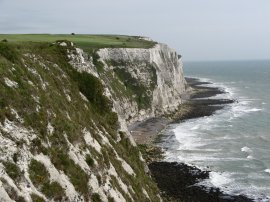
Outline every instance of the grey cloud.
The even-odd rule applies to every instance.
[[[152,37],[156,40],[165,42],[180,52],[186,60],[203,60],[252,59],[269,58],[270,46],[268,46],[268,37],[270,33],[270,2],[266,0],[255,1],[251,0],[178,0],[163,1],[149,0],[118,0],[114,1],[108,0],[101,0],[97,1],[91,0],[56,0],[58,1],[49,0],[45,1],[41,0],[0,0],[0,33],[70,33],[70,32],[95,34],[93,33],[144,35]]]

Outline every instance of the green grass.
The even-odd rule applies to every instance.
[[[157,42],[146,41],[137,36],[114,35],[87,35],[77,34],[79,35],[57,34],[0,34],[0,41],[7,39],[8,43],[13,42],[50,42],[54,42],[58,40],[67,40],[75,43],[79,47],[86,51],[90,51],[94,49],[104,48],[108,47],[115,48],[122,48],[120,47],[129,48],[150,48],[154,46]]]
[[[44,184],[42,188],[42,192],[49,198],[53,198],[56,201],[61,201],[64,197],[65,195],[64,190],[58,182],[54,182],[50,183],[48,182]]]
[[[131,91],[131,95],[136,95],[135,101],[136,100],[139,109],[146,109],[150,107],[151,103],[151,95],[148,95],[147,92],[147,87],[144,85],[138,82],[139,81],[131,76],[131,75],[126,69],[122,68],[115,68],[114,71],[118,77],[124,84],[126,86],[127,90]]]
[[[65,196],[64,190],[60,185],[58,182],[50,182],[50,179],[49,174],[44,165],[41,163],[33,159],[32,158],[29,168],[29,172],[30,178],[33,183],[36,187],[40,187],[42,192],[49,198],[57,201],[61,201]]]
[[[44,165],[41,163],[33,159],[32,159],[30,164],[29,167],[29,172],[30,178],[34,185],[37,186],[41,185],[49,181],[49,174]]]
[[[92,157],[88,154],[86,156],[86,164],[87,162],[88,166],[93,167],[94,165],[94,161]]]
[[[33,193],[32,195],[31,193],[31,198],[33,202],[45,202],[45,200],[39,196]]]
[[[81,167],[68,157],[67,151],[65,151],[57,149],[52,149],[51,154],[51,158],[52,162],[58,170],[63,170],[65,174],[69,177],[72,184],[74,185],[75,189],[86,197],[89,191],[88,184],[88,178],[87,174],[83,171]]]
[[[99,73],[101,77],[112,89],[112,94],[114,97],[114,99],[121,100],[124,98],[128,98],[131,101],[136,101],[139,109],[149,109],[151,106],[152,97],[152,93],[155,88],[157,84],[157,75],[156,70],[153,64],[147,63],[142,63],[138,61],[138,64],[144,65],[143,72],[146,72],[150,74],[150,78],[151,82],[147,83],[143,82],[132,76],[132,75],[126,67],[134,67],[134,72],[138,71],[132,62],[125,60],[117,59],[119,60],[106,60],[107,66],[114,66],[113,70],[109,69]]]
[[[93,202],[102,202],[102,201],[98,193],[93,193],[91,198]]]
[[[16,181],[20,178],[21,174],[21,172],[18,166],[15,164],[11,162],[3,162],[3,163],[5,167],[5,169],[7,173],[12,179]]]

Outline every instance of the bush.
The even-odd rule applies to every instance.
[[[92,202],[102,202],[99,194],[97,193],[93,193],[91,198],[92,200]]]
[[[57,169],[62,170],[63,170],[65,174],[69,177],[71,182],[74,186],[76,190],[85,195],[87,195],[88,191],[88,178],[87,174],[83,171],[81,167],[74,162],[74,161],[70,159],[68,155],[65,151],[59,149],[55,149],[51,151],[51,158],[52,162]]]
[[[30,178],[33,183],[35,186],[39,186],[44,184],[48,182],[49,182],[49,175],[48,171],[47,171],[45,166],[41,163],[33,159],[32,159],[29,166],[29,172]]]
[[[112,101],[107,98],[104,94],[104,88],[102,84],[98,78],[85,72],[79,73],[81,72],[73,71],[71,76],[72,76],[75,81],[77,81],[78,86],[80,91],[88,100],[91,104],[93,110],[101,119],[112,128],[115,129],[119,126],[117,124],[118,120],[118,117],[116,113],[112,111],[113,104]]]
[[[128,90],[132,92],[132,94],[135,94],[136,96],[136,100],[139,109],[145,109],[151,106],[151,100],[150,96],[147,95],[147,88],[143,85],[139,83],[137,79],[133,78],[130,73],[123,68],[114,68],[114,71],[118,77],[124,84]]]
[[[42,192],[49,198],[53,198],[57,201],[61,201],[62,198],[65,197],[64,189],[62,188],[58,182],[53,182],[51,183],[45,183],[42,188]]]
[[[21,172],[18,166],[15,164],[11,162],[4,162],[5,169],[7,173],[12,179],[16,181],[17,180],[18,180],[21,175]]]
[[[4,57],[8,60],[12,62],[12,63],[16,63],[19,59],[18,58],[18,54],[15,49],[15,48],[10,45],[6,43],[0,43],[0,55]]]
[[[45,202],[45,200],[39,196],[35,194],[31,194],[32,201],[35,202]]]
[[[111,111],[112,106],[112,102],[105,96],[103,94],[104,91],[102,83],[99,80],[99,79],[85,72],[83,72],[81,73],[77,72],[75,76],[77,77],[75,78],[78,83],[79,88],[80,92],[84,94],[84,96],[88,99],[98,112],[105,113],[109,111]]]
[[[86,156],[86,163],[89,164],[87,165],[91,167],[94,166],[94,161],[88,153]]]
[[[101,72],[103,70],[104,66],[102,62],[98,61],[100,57],[97,53],[96,51],[93,51],[91,55],[92,55],[93,60],[93,64],[94,64],[98,71],[99,72]]]
[[[58,200],[56,201],[61,201],[62,198],[65,197],[64,191],[63,189],[58,182],[50,182],[49,174],[45,166],[41,163],[33,159],[32,158],[29,168],[29,172],[30,178],[33,183],[36,187],[41,187],[41,190],[48,198]]]
[[[108,202],[115,202],[114,198],[110,197],[108,197]]]

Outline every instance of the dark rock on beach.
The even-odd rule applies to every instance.
[[[167,197],[169,201],[194,202],[247,202],[254,201],[244,196],[231,196],[223,193],[217,188],[207,188],[203,186],[195,185],[202,180],[209,178],[209,171],[202,171],[198,168],[181,163],[171,162],[154,162],[148,165],[152,176],[156,181],[160,190],[162,190],[165,198]]]
[[[189,86],[190,86],[194,89],[196,93],[192,94],[190,98],[205,98],[215,96],[219,94],[227,93],[224,90],[217,87],[210,87],[204,86],[202,85],[212,84],[209,82],[203,82],[198,79],[194,78],[189,78],[187,77],[185,78]]]

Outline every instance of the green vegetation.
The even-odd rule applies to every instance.
[[[136,97],[135,99],[138,104],[138,108],[140,109],[144,109],[148,108],[151,104],[151,96],[147,94],[147,87],[144,85],[140,83],[134,78],[131,75],[128,71],[123,68],[115,68],[114,71],[117,75],[120,80],[123,81],[124,84],[127,89],[127,90],[131,91],[131,94],[136,95]]]
[[[164,154],[160,147],[159,147],[152,145],[141,144],[139,145],[138,146],[138,147],[140,151],[141,152],[143,157],[147,163],[148,164],[155,161],[159,161],[163,159],[164,158],[163,154]]]
[[[21,172],[18,166],[15,164],[11,162],[3,162],[3,164],[5,167],[5,169],[7,173],[14,181],[18,181],[21,175]]]
[[[48,198],[56,200],[60,200],[59,201],[65,197],[65,194],[63,189],[58,182],[50,182],[50,177],[48,172],[43,164],[33,159],[32,159],[29,166],[29,172],[30,178],[33,183],[36,187],[41,187],[41,190]]]
[[[29,166],[29,172],[30,178],[33,184],[38,187],[40,185],[44,184],[49,181],[49,174],[44,165],[41,163],[33,159],[32,159]]]
[[[35,194],[31,194],[31,198],[33,202],[45,202],[45,200],[39,196]]]
[[[77,46],[83,49],[88,52],[96,49],[108,47],[113,48],[151,48],[157,43],[145,40],[144,40],[137,36],[114,35],[84,35],[80,34],[72,35],[63,35],[65,34],[60,35],[56,34],[57,35],[47,34],[0,34],[0,41],[6,40],[10,43],[14,42],[18,43],[25,42],[54,42],[58,40],[66,40],[74,42]]]
[[[48,182],[46,183],[42,186],[42,191],[48,198],[52,198],[56,201],[61,201],[61,199],[65,197],[64,191],[60,184],[57,182],[55,182],[49,183]]]
[[[112,105],[112,101],[110,101],[107,97],[103,95],[104,90],[102,85],[99,79],[85,72],[80,73],[74,70],[72,75],[74,79],[78,84],[79,89],[81,93],[83,93],[86,98],[90,101],[93,107],[93,110],[97,111],[100,114],[105,118],[107,123],[112,126],[115,126],[117,123],[117,116],[115,113],[111,112]]]
[[[152,97],[152,93],[157,84],[157,76],[155,67],[151,64],[146,63],[142,62],[138,62],[138,64],[143,66],[142,71],[150,75],[151,81],[150,83],[144,83],[133,77],[132,77],[131,73],[127,70],[127,67],[134,67],[134,72],[138,71],[134,65],[130,61],[120,60],[107,60],[106,63],[110,66],[114,66],[113,70],[105,70],[107,71],[100,74],[104,80],[109,82],[109,86],[113,89],[115,99],[121,100],[123,96],[124,97],[128,98],[137,102],[139,109],[148,109],[151,105]]]
[[[142,187],[147,191],[152,201],[158,201],[156,186],[144,170],[144,163],[140,161],[138,148],[133,146],[125,134],[121,133],[121,141],[117,141],[118,117],[112,110],[112,103],[104,94],[104,88],[98,79],[88,74],[78,72],[68,63],[67,50],[73,48],[69,46],[65,47],[46,42],[16,42],[6,36],[8,42],[0,42],[0,49],[10,48],[10,53],[0,52],[0,96],[0,111],[0,116],[2,123],[6,118],[33,130],[37,137],[32,141],[30,150],[34,155],[41,153],[48,156],[56,168],[63,171],[67,175],[77,191],[83,195],[86,201],[91,199],[92,194],[88,186],[89,177],[80,166],[75,163],[69,156],[69,144],[78,145],[82,151],[88,150],[91,156],[86,156],[86,162],[90,167],[94,165],[93,159],[97,160],[97,164],[92,169],[94,174],[98,176],[98,181],[100,185],[105,182],[104,176],[99,176],[97,172],[106,170],[112,164],[125,184],[132,186],[136,194],[130,192],[135,201],[148,201],[142,191]],[[36,187],[51,200],[65,199],[64,191],[58,183],[50,181],[50,175],[42,163],[32,160],[29,166],[30,178]],[[126,87],[121,83],[125,80],[124,76],[125,72],[118,71],[113,81],[115,87],[121,89],[129,89],[122,92],[132,97],[135,91],[142,101],[141,107],[147,106],[144,97],[145,92],[141,92],[136,88],[137,83],[132,81],[134,85]],[[82,132],[83,128],[90,131],[92,137],[96,139],[102,146],[101,155],[91,145],[86,145]],[[123,168],[121,162],[116,157],[115,152],[130,165],[136,174],[136,176],[129,175]],[[20,170],[13,165],[6,166],[6,170],[11,170],[9,175],[19,180]],[[115,150],[103,144],[102,145],[101,130]],[[15,109],[24,122],[20,124],[10,109]],[[5,78],[17,83],[19,87],[10,87],[5,83]],[[50,133],[47,129],[48,123],[55,129]],[[26,142],[17,141],[18,148],[22,147]],[[81,97],[80,92],[86,97],[86,101]],[[98,64],[97,56],[93,63]],[[18,155],[12,158],[17,161]],[[36,197],[36,201],[43,200]],[[66,99],[69,94],[70,100]],[[119,81],[118,77],[124,79]]]
[[[14,63],[17,61],[18,61],[18,54],[14,47],[9,45],[10,44],[5,43],[1,43],[0,48],[0,55],[1,55],[7,59],[8,60]]]
[[[77,191],[86,196],[87,196],[88,192],[89,192],[88,183],[88,177],[87,175],[82,169],[79,165],[75,164],[73,160],[70,159],[67,153],[68,152],[63,150],[65,149],[52,148],[51,151],[50,156],[51,154],[51,160],[57,169],[62,170],[63,170],[66,175],[70,178],[71,182],[74,186]]]
[[[99,194],[97,193],[93,193],[91,197],[92,201],[93,202],[102,202],[102,201]]]
[[[92,157],[88,154],[86,156],[86,164],[87,162],[88,166],[93,167],[94,165],[94,161]]]
[[[58,169],[63,170],[70,178],[77,191],[85,195],[88,193],[88,177],[80,167],[67,157],[68,147],[64,134],[66,134],[68,139],[71,143],[79,142],[84,144],[82,133],[82,128],[88,128],[97,140],[100,138],[93,129],[92,120],[95,120],[97,124],[104,127],[114,137],[116,133],[117,123],[117,114],[111,111],[112,103],[107,97],[103,95],[103,87],[100,81],[94,76],[84,73],[80,73],[73,69],[68,62],[66,54],[66,49],[56,44],[55,45],[44,43],[30,43],[25,46],[12,44],[7,45],[16,50],[19,58],[24,60],[24,66],[20,61],[13,65],[13,60],[7,57],[0,52],[0,94],[5,96],[0,96],[0,115],[2,123],[6,117],[10,120],[17,121],[10,110],[10,107],[15,108],[20,116],[24,118],[24,126],[33,128],[38,136],[31,144],[31,151],[34,153],[42,153],[51,157],[52,161]],[[19,88],[10,88],[4,83],[4,78],[8,78],[13,81],[18,83]],[[54,128],[53,135],[48,136],[47,129],[47,124],[50,121]],[[32,172],[32,179],[43,186],[47,180],[39,182],[39,176]],[[51,144],[51,148],[45,148],[42,144],[43,141],[49,140]],[[72,97],[71,104],[66,98],[66,94],[62,86]],[[83,93],[87,98],[89,102],[84,101],[79,94]],[[51,69],[45,70],[42,64],[45,64]],[[37,57],[40,59],[35,62],[31,57]],[[47,85],[46,90],[43,87],[46,81]],[[38,104],[33,97],[38,98],[39,102]],[[41,106],[38,111],[36,106]],[[23,56],[28,53],[31,56]],[[58,117],[52,117],[54,113]],[[66,116],[68,112],[70,119]],[[90,153],[94,153],[92,148]],[[88,163],[92,164],[88,158]],[[36,166],[34,162],[32,166]],[[30,67],[33,70],[29,71]]]
[[[97,69],[98,72],[102,72],[104,67],[103,63],[97,60],[100,58],[99,55],[98,55],[96,50],[93,50],[92,53],[90,53],[93,59],[93,63]]]
[[[114,154],[113,150],[109,148],[106,148],[106,155],[104,152],[103,155],[104,157],[109,159],[112,164],[116,170],[117,173],[125,184],[128,186],[131,186],[135,193],[130,191],[132,196],[135,201],[150,201],[146,197],[142,191],[142,187],[146,189],[150,197],[154,201],[159,201],[156,194],[158,191],[157,186],[145,172],[144,167],[144,163],[137,157],[140,155],[137,147],[132,145],[131,144],[127,136],[121,131],[121,137],[122,137],[121,141],[116,143],[112,143],[117,153],[121,154],[121,158],[123,158],[132,168],[136,174],[136,176],[133,176],[127,173],[123,168],[121,162],[113,158]],[[130,197],[123,191],[118,181],[115,177],[111,176],[112,180],[111,179],[112,186],[121,192],[121,193],[127,201],[130,201]]]
[[[108,202],[115,202],[114,198],[110,197],[108,197]]]

